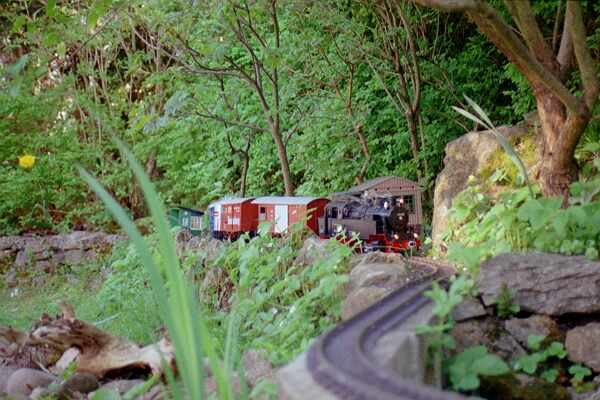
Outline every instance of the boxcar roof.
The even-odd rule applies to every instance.
[[[274,205],[278,204],[295,205],[306,205],[315,200],[319,199],[319,198],[303,196],[268,196],[256,198],[252,203],[255,204],[261,204]]]
[[[244,203],[244,202],[255,199],[252,197],[247,197],[243,198],[227,198],[218,200],[208,205],[211,207],[219,205],[227,205]]]
[[[402,186],[414,188],[418,188],[418,184],[416,182],[406,179],[398,177],[392,176],[386,176],[382,177],[376,178],[363,182],[363,183],[350,188],[346,191],[349,193],[363,192],[371,189],[389,181],[390,185],[398,186]]]
[[[172,206],[172,209],[179,209],[194,212],[198,213],[203,214],[204,212],[200,210],[194,209],[188,207],[178,206]]]

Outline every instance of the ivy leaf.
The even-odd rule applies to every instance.
[[[523,204],[519,209],[517,216],[520,220],[524,221],[528,221],[531,225],[533,229],[538,229],[545,225],[549,218],[547,210],[545,209],[540,201],[536,199],[531,199]]]
[[[564,212],[559,212],[554,219],[553,224],[553,226],[556,232],[559,237],[559,239],[562,239],[566,238],[567,234],[567,228],[569,221],[569,217],[568,213],[563,211]]]
[[[541,344],[546,337],[545,335],[529,335],[527,339],[527,346],[531,349],[535,351],[539,350],[541,345]]]
[[[528,374],[534,374],[537,369],[538,364],[546,360],[542,353],[535,353],[519,358],[515,364],[515,370],[522,370]]]
[[[472,390],[478,388],[480,383],[478,375],[485,375],[492,376],[505,374],[510,370],[508,366],[502,359],[495,355],[489,354],[485,346],[475,346],[465,350],[449,360],[449,373],[451,382],[454,389],[459,390]]]
[[[543,372],[540,376],[543,379],[551,383],[555,382],[557,377],[558,377],[559,372],[556,368],[552,368]]]
[[[567,356],[567,352],[565,349],[563,344],[559,342],[552,342],[550,346],[545,350],[545,352],[548,357],[552,357],[553,356],[558,358],[561,359],[565,358]]]
[[[472,368],[482,375],[486,375],[493,376],[502,375],[509,372],[510,368],[501,358],[492,354],[488,354],[483,357],[475,361]]]
[[[582,382],[585,377],[592,375],[592,371],[588,368],[582,366],[578,364],[575,364],[568,369],[568,372],[572,375],[574,380]]]

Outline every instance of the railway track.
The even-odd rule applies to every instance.
[[[399,377],[397,372],[384,368],[377,363],[373,354],[378,340],[399,326],[431,301],[423,295],[435,280],[445,280],[453,271],[448,265],[420,257],[414,257],[409,260],[415,267],[435,268],[436,272],[418,281],[413,282],[395,291],[385,298],[360,313],[351,319],[341,323],[331,331],[317,339],[307,353],[307,367],[314,380],[337,398],[352,400],[439,400],[462,399],[459,395],[444,392],[435,388],[418,384]]]

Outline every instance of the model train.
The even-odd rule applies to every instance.
[[[366,252],[376,250],[399,252],[421,247],[419,237],[421,230],[422,213],[421,204],[421,193],[417,183],[399,177],[382,177],[365,182],[342,193],[333,193],[330,200],[325,198],[278,196],[251,198],[228,198],[213,202],[208,206],[209,226],[213,238],[234,240],[246,232],[251,236],[255,235],[261,222],[269,222],[272,234],[284,234],[292,224],[302,222],[322,239],[337,238],[345,239],[356,238],[360,239],[361,249]]]

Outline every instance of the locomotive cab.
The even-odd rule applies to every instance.
[[[409,223],[409,210],[405,205],[402,197],[358,198],[354,196],[347,196],[331,202],[327,205],[324,217],[319,221],[320,235],[325,238],[338,237],[348,239],[356,235],[365,244],[364,248],[368,250],[383,249],[388,251],[391,247],[395,251],[402,251],[418,246],[414,229]]]

